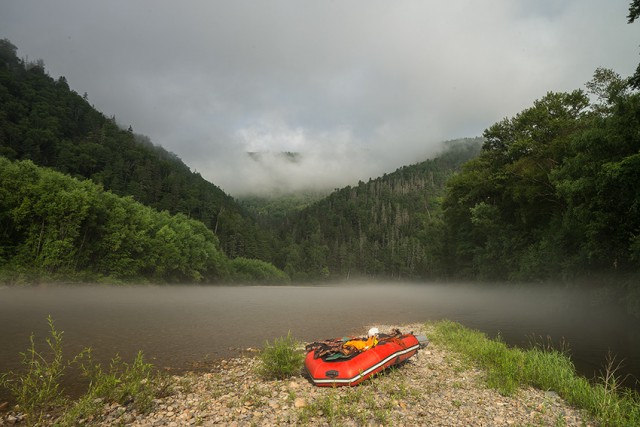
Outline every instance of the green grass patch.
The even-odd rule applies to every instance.
[[[261,362],[258,368],[258,372],[264,379],[283,379],[300,374],[305,355],[299,348],[301,344],[293,338],[289,332],[286,337],[276,338],[273,343],[265,342],[265,346],[259,357]]]
[[[597,381],[591,382],[577,374],[574,365],[566,351],[555,350],[549,346],[537,345],[527,350],[509,347],[499,338],[491,340],[483,333],[465,328],[460,324],[449,321],[441,321],[433,324],[433,331],[430,338],[433,343],[442,345],[460,354],[465,358],[485,370],[488,385],[505,395],[511,395],[522,386],[531,386],[544,390],[553,390],[569,403],[588,412],[604,425],[611,426],[621,426],[640,425],[640,397],[637,392],[620,387],[620,378],[616,375],[617,367],[612,361],[606,366],[604,372]]]

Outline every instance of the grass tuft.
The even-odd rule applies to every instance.
[[[148,413],[153,408],[153,399],[166,394],[170,383],[166,377],[157,373],[152,365],[144,361],[143,353],[139,352],[131,365],[125,362],[118,356],[113,358],[106,372],[100,364],[92,360],[91,350],[89,349],[82,354],[81,367],[84,375],[90,380],[89,390],[69,408],[61,419],[60,425],[75,425],[77,420],[99,418],[105,403],[116,403],[122,406],[129,406],[141,413]]]
[[[124,362],[117,356],[112,359],[108,370],[104,370],[101,365],[93,361],[91,349],[86,348],[69,361],[65,362],[62,350],[62,340],[63,332],[56,330],[53,319],[48,316],[49,336],[46,340],[48,352],[41,352],[36,348],[34,335],[30,337],[31,347],[20,355],[23,369],[19,372],[10,372],[0,375],[0,387],[6,388],[15,400],[20,410],[24,414],[27,425],[41,425],[47,416],[57,418],[55,425],[66,426],[77,425],[82,420],[99,420],[104,404],[116,403],[133,407],[140,412],[146,412],[151,409],[153,399],[166,393],[170,384],[167,377],[156,372],[152,365],[144,361],[143,354],[139,352],[132,364]],[[75,364],[79,365],[83,373],[89,380],[89,387],[86,393],[75,402],[70,402],[61,385],[61,381],[67,368]]]
[[[63,360],[62,353],[62,340],[63,332],[56,330],[53,319],[49,315],[47,319],[51,336],[46,339],[48,353],[41,353],[36,348],[34,335],[30,335],[30,347],[24,352],[20,353],[21,362],[24,372],[20,373],[9,372],[0,376],[0,386],[4,386],[15,399],[17,403],[26,416],[27,424],[36,425],[40,423],[47,412],[66,404],[66,399],[63,395],[60,384],[60,380],[68,366]]]
[[[293,339],[289,331],[286,337],[279,338],[275,338],[272,345],[266,340],[264,349],[259,356],[261,363],[258,369],[258,373],[265,379],[283,379],[300,374],[305,355],[298,349],[300,343]]]

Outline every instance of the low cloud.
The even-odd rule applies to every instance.
[[[515,115],[548,92],[580,89],[598,66],[610,67],[624,76],[633,73],[638,61],[638,27],[625,24],[629,0],[573,0],[559,1],[496,0],[491,2],[383,1],[302,2],[287,0],[264,2],[195,0],[185,3],[162,0],[91,2],[80,0],[4,2],[0,11],[0,33],[18,46],[20,55],[43,59],[51,76],[65,75],[71,87],[79,93],[88,92],[89,100],[100,110],[180,156],[194,170],[232,194],[277,187],[294,189],[310,185],[339,187],[395,170],[399,166],[420,161],[435,153],[441,140],[479,136],[483,130],[502,118]],[[299,162],[284,162],[277,154],[257,162],[246,154],[251,151],[266,153],[300,152]]]

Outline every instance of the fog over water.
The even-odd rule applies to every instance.
[[[604,366],[608,350],[624,361],[624,372],[640,378],[640,321],[611,306],[595,302],[588,293],[555,288],[458,286],[433,284],[401,285],[395,283],[375,286],[267,287],[139,286],[131,287],[81,286],[73,287],[0,288],[0,372],[19,368],[19,352],[28,348],[30,334],[35,333],[41,345],[48,332],[46,317],[51,315],[58,330],[63,330],[66,355],[71,357],[85,347],[92,347],[96,356],[106,362],[117,353],[130,361],[140,349],[157,367],[190,368],[193,363],[236,355],[239,348],[262,347],[265,341],[291,333],[296,338],[305,342],[346,335],[364,335],[370,326],[413,323],[446,318],[483,331],[493,338],[499,333],[509,344],[528,346],[533,337],[550,337],[555,343],[566,342],[579,369],[588,378]]]

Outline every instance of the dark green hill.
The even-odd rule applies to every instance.
[[[171,215],[165,211],[161,212],[137,202],[130,197],[120,197],[88,179],[76,179],[48,168],[38,167],[28,160],[12,162],[0,156],[0,280],[3,284],[30,283],[53,280],[67,282],[121,281],[132,282],[148,281],[155,283],[249,283],[254,282],[280,284],[289,282],[286,274],[264,261],[240,257],[230,260],[221,252],[217,236],[201,222],[181,214]]]
[[[280,234],[286,248],[279,256],[277,264],[292,276],[303,279],[366,277],[400,277],[404,278],[431,277],[436,275],[442,264],[438,258],[442,252],[442,212],[441,208],[446,182],[464,163],[478,155],[483,139],[475,138],[447,142],[445,151],[436,158],[402,168],[366,183],[361,182],[355,187],[349,186],[334,192],[327,197],[302,210],[299,214],[284,218]]]
[[[70,89],[64,76],[56,80],[46,74],[42,61],[26,62],[16,56],[17,48],[7,40],[0,40],[0,155],[12,160],[31,160],[37,165],[49,167],[72,176],[88,178],[119,195],[131,195],[139,202],[159,210],[165,210],[172,214],[180,213],[201,221],[216,234],[225,253],[232,258],[240,256],[268,260],[273,252],[274,241],[271,233],[260,227],[230,196],[189,169],[177,156],[151,143],[148,138],[120,128],[114,118],[106,117],[91,106],[86,96],[81,96]]]
[[[12,162],[0,156],[0,276],[4,282],[13,283],[23,281],[56,280],[152,280],[156,282],[214,282],[232,279],[233,269],[228,260],[220,250],[218,238],[200,222],[180,214],[172,216],[143,205],[129,197],[119,197],[89,180],[80,180],[47,168],[38,167],[28,160]]]
[[[277,227],[289,217],[296,214],[312,204],[321,200],[329,195],[331,191],[321,192],[323,191],[301,190],[301,191],[278,194],[252,195],[246,195],[238,198],[238,202],[257,219],[259,223],[267,227]]]
[[[550,92],[517,115],[494,124],[484,132],[486,140],[480,156],[467,164],[462,172],[449,181],[444,207],[449,241],[450,271],[461,278],[497,281],[543,281],[569,279],[575,283],[579,277],[589,283],[609,282],[618,287],[626,282],[629,289],[634,289],[636,301],[640,301],[638,274],[640,270],[640,93],[629,86],[629,81],[611,70],[597,69],[587,87],[598,101],[594,103],[582,89],[564,93]]]

